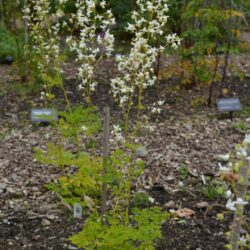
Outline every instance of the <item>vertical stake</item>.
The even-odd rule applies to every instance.
[[[102,179],[102,191],[101,198],[102,196],[101,211],[101,215],[103,221],[106,210],[107,194],[107,185],[105,182],[105,176],[108,164],[109,158],[109,134],[110,116],[110,111],[109,107],[105,107],[104,110],[104,121],[103,140],[103,160]]]
[[[230,111],[229,114],[229,118],[232,122],[233,118],[233,111]]]

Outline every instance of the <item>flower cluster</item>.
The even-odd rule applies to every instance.
[[[237,157],[244,162],[245,165],[245,160],[250,163],[250,135],[246,135],[245,139],[244,139],[242,144],[241,147],[239,147],[236,153]],[[244,202],[243,197],[238,197],[236,201],[234,201],[231,199],[232,193],[228,191],[227,194],[227,198],[229,198],[226,205],[226,208],[232,211],[236,211],[236,205],[243,205],[243,206],[248,204],[249,203],[245,201]],[[247,182],[249,177],[245,176],[241,178],[247,178],[246,179],[245,181]],[[245,180],[241,179],[241,185],[244,182],[244,181]],[[244,183],[246,184],[248,183]]]
[[[118,102],[124,113],[129,113],[132,106],[134,97],[138,90],[138,109],[143,109],[142,103],[142,97],[144,89],[154,85],[157,79],[154,73],[153,67],[158,54],[164,51],[165,47],[156,44],[157,39],[164,34],[164,28],[168,19],[167,13],[169,9],[168,7],[167,0],[154,0],[150,1],[146,0],[137,0],[137,10],[132,12],[132,17],[133,23],[128,24],[127,31],[133,33],[134,37],[131,44],[132,46],[130,53],[127,55],[119,55],[115,58],[117,59],[119,75],[111,81],[112,92],[113,96]],[[174,34],[166,37],[166,43],[170,44],[173,47],[177,47],[181,40]],[[157,113],[160,109],[156,108],[153,110]]]
[[[154,114],[160,114],[162,111],[162,106],[164,105],[165,101],[163,100],[159,100],[158,102],[154,103],[153,104],[151,108],[151,113]]]
[[[249,203],[245,201],[241,198],[237,198],[237,200],[235,201],[233,201],[230,199],[227,201],[226,208],[232,211],[236,211],[236,205],[243,205],[243,206],[248,204]]]
[[[32,56],[32,63],[35,63],[37,66],[39,76],[42,80],[44,84],[45,95],[41,96],[42,99],[45,96],[49,96],[48,92],[50,92],[51,87],[55,85],[60,85],[62,82],[62,67],[59,37],[60,24],[58,21],[58,15],[55,21],[53,21],[48,17],[51,11],[50,2],[49,0],[29,0],[29,5],[24,7],[23,12],[24,16],[23,17],[27,22],[29,28],[32,47],[30,49],[30,53]],[[60,10],[60,16],[64,15]]]
[[[132,32],[132,33],[136,34],[136,37],[149,37],[156,38],[157,35],[163,35],[165,31],[163,31],[168,19],[168,15],[167,14],[169,10],[168,3],[167,5],[168,0],[155,0],[151,1],[147,0],[137,0],[136,2],[138,7],[138,11],[133,11],[132,16],[133,23],[128,25],[127,30]]]
[[[76,52],[77,56],[77,61],[81,63],[78,72],[78,76],[81,81],[79,89],[83,90],[85,96],[90,97],[91,92],[95,90],[97,83],[94,78],[95,74],[95,68],[98,60],[104,56],[110,57],[114,49],[114,37],[111,33],[110,28],[115,24],[115,20],[111,11],[112,10],[106,10],[106,1],[88,0],[84,1],[78,0],[76,2],[77,13],[71,18],[76,21],[75,25],[80,31],[80,35],[79,39],[76,39],[71,36],[66,40],[70,47],[71,51]],[[100,13],[97,12],[101,9]]]
[[[177,35],[175,32],[174,34],[170,34],[165,37],[167,42],[167,44],[169,44],[172,48],[176,49],[180,46],[181,40]]]
[[[132,104],[132,98],[134,94],[137,87],[141,87],[145,89],[150,86],[154,85],[156,78],[153,73],[153,69],[152,65],[156,58],[157,54],[157,50],[149,46],[147,39],[142,38],[134,41],[133,46],[130,53],[126,56],[122,55],[118,55],[116,58],[118,63],[118,69],[121,75],[111,81],[111,85],[112,89],[113,97],[118,100],[121,107],[125,107]]]
[[[121,143],[122,141],[122,144],[125,140],[124,136],[123,136],[121,127],[119,125],[115,125],[114,124],[113,129],[111,132],[112,139],[110,140],[116,143]]]

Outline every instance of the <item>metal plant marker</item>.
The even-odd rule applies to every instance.
[[[74,205],[74,215],[73,213],[74,218],[78,218],[81,219],[82,217],[82,210],[83,212],[81,204],[77,203],[75,204]]]
[[[242,106],[240,102],[239,98],[221,98],[223,99],[218,99],[217,102],[218,111],[221,112],[229,112],[230,119],[234,118],[233,117],[233,113],[234,111],[238,111],[242,110]]]
[[[31,121],[34,123],[39,123],[53,122],[58,120],[58,114],[56,110],[52,109],[45,108],[43,109],[32,109],[31,112]]]

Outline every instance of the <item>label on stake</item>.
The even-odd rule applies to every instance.
[[[82,219],[82,210],[83,212],[81,204],[77,203],[75,204],[74,205],[74,216],[73,214],[74,218],[77,218]]]
[[[32,109],[31,112],[31,120],[33,123],[44,122],[53,122],[58,120],[58,115],[56,110],[52,109],[47,109],[48,108],[44,109]]]
[[[218,99],[217,101],[217,105],[219,112],[227,112],[238,111],[242,109],[242,106],[239,99],[237,98],[221,98],[223,99]]]

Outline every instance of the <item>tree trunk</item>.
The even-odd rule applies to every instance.
[[[229,85],[230,84],[226,83],[226,79],[228,67],[230,51],[231,47],[232,39],[232,35],[233,35],[231,30],[232,22],[232,11],[233,5],[232,0],[230,0],[230,17],[228,21],[228,30],[230,30],[229,33],[227,45],[227,48],[224,60],[224,64],[222,76],[221,82],[220,97],[223,97],[224,95],[223,91],[224,89],[229,87]],[[224,6],[225,8],[226,10],[226,6]]]
[[[23,82],[27,81],[28,76],[27,78],[28,72],[27,74],[28,68],[28,60],[27,56],[28,56],[27,52],[27,48],[29,40],[28,25],[26,18],[24,21],[24,51],[25,49],[24,54],[24,70],[23,74],[22,79]],[[24,0],[24,7],[27,7],[27,0]]]
[[[3,27],[4,23],[4,13],[3,0],[0,0],[0,23]]]

